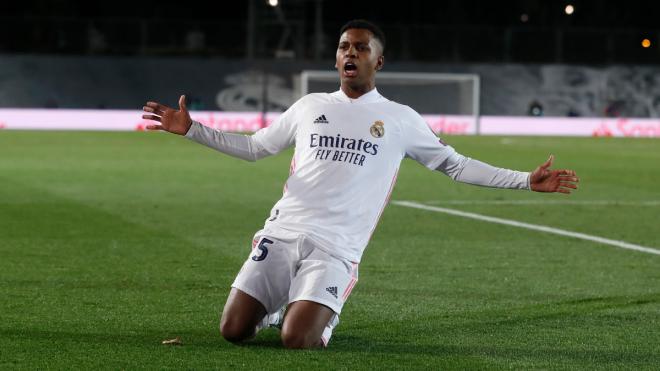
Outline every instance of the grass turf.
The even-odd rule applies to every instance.
[[[288,170],[290,152],[251,164],[227,157],[173,135],[148,133],[34,132],[0,131],[0,368],[42,369],[231,368],[301,369],[444,368],[539,368],[562,369],[607,368],[657,369],[660,361],[660,257],[584,241],[392,205],[387,208],[360,265],[360,281],[347,304],[329,348],[322,351],[288,351],[281,348],[276,330],[265,330],[247,346],[233,346],[220,338],[216,324],[230,284],[250,249],[251,238],[281,194]],[[554,152],[557,167],[574,168],[582,178],[581,189],[571,197],[516,191],[486,189],[455,183],[408,160],[404,161],[392,199],[438,204],[473,212],[556,227],[660,248],[658,228],[660,141],[643,139],[451,137],[446,139],[462,153],[506,168],[531,169]],[[618,204],[442,204],[450,200],[623,201]],[[181,336],[184,346],[163,346],[160,340]]]

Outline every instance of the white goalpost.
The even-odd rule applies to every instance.
[[[386,97],[400,103],[408,105],[421,114],[432,115],[465,116],[473,120],[475,133],[479,134],[480,98],[480,77],[476,74],[412,72],[378,72],[377,77],[378,90]],[[338,73],[334,71],[305,70],[300,73],[299,97],[314,92],[330,92],[338,89]]]

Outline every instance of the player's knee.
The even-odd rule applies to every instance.
[[[286,348],[293,349],[304,349],[315,348],[319,347],[321,343],[320,339],[310,335],[309,333],[295,331],[288,331],[283,329],[281,333],[281,339],[283,344]]]
[[[223,318],[220,323],[219,329],[221,334],[225,340],[234,343],[239,343],[246,340],[252,336],[254,331],[246,328],[241,324],[235,321],[228,320]]]

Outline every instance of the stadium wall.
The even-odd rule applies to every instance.
[[[478,128],[472,116],[422,115],[430,126],[437,134],[462,135],[472,135],[476,134],[493,135],[565,136],[648,137],[660,137],[660,119],[625,119],[587,118],[482,116]],[[150,121],[141,119],[142,111],[134,110],[82,110],[60,109],[0,109],[0,129],[37,130],[83,130],[142,131]],[[196,111],[190,113],[193,119],[207,126],[225,131],[242,132],[253,132],[264,126],[270,125],[279,115],[278,111],[265,114],[256,112]]]
[[[156,100],[173,105],[180,94],[185,93],[193,109],[232,111],[261,111],[265,88],[268,95],[266,111],[282,111],[296,99],[296,78],[300,71],[307,69],[333,70],[333,62],[316,63],[290,60],[249,61],[212,58],[171,58],[5,55],[0,58],[0,108],[138,109],[147,100]],[[559,65],[538,65],[492,64],[460,65],[413,63],[386,63],[386,71],[461,73],[475,73],[481,75],[481,114],[487,116],[527,116],[532,102],[538,102],[543,108],[543,115],[554,117],[660,117],[660,67],[624,66],[594,67]],[[416,90],[410,89],[412,102]]]

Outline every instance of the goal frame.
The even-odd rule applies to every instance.
[[[478,74],[460,73],[443,73],[421,72],[386,72],[385,71],[377,73],[378,79],[386,79],[390,81],[409,81],[430,82],[434,81],[445,82],[472,82],[472,111],[471,115],[474,117],[475,127],[475,132],[478,136],[480,132],[480,77]],[[310,79],[323,82],[333,82],[337,81],[338,75],[336,71],[316,70],[303,70],[300,74],[300,92],[302,97],[309,94],[309,83]]]

